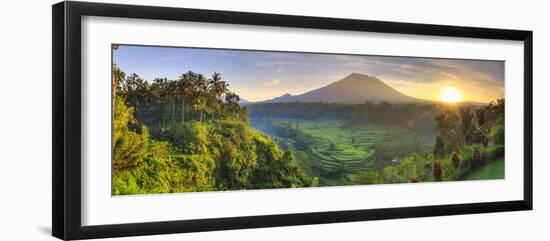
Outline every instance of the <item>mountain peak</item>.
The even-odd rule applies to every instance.
[[[394,89],[374,76],[370,76],[365,74],[355,73],[350,73],[347,77],[320,88],[312,90],[303,94],[293,96],[288,94],[273,99],[268,102],[312,102],[339,103],[363,103],[366,101],[385,101],[395,103],[408,103],[423,102],[423,100],[405,95]]]
[[[327,86],[327,87],[340,88],[346,89],[352,92],[363,91],[374,91],[375,94],[377,90],[381,91],[390,89],[395,91],[395,90],[374,76],[370,76],[365,74],[356,73],[352,73],[346,77]]]
[[[353,74],[350,74],[344,78],[338,81],[337,81],[333,83],[346,82],[362,82],[366,83],[371,82],[377,82],[384,83],[378,79],[374,76],[370,76],[365,74],[355,73],[351,73]]]
[[[277,97],[274,98],[268,101],[269,102],[286,102],[287,99],[290,99],[294,96],[290,95],[292,94],[286,93],[284,95]]]
[[[370,78],[371,76],[365,74],[357,73],[352,73],[350,74],[346,77],[343,79],[354,78]]]

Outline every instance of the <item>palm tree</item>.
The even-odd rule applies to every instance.
[[[112,86],[113,100],[115,99],[117,90],[118,83],[121,83],[125,78],[125,73],[115,64],[113,64],[112,75]]]
[[[477,130],[476,130],[480,135],[482,140],[481,141],[484,146],[487,147],[488,143],[488,139],[490,134],[490,128],[487,127],[487,114],[485,109],[479,109],[475,111],[477,123]]]
[[[224,81],[222,81],[220,73],[214,72],[213,76],[212,74],[212,79],[209,80],[209,84],[211,85],[214,90],[214,93],[215,95],[218,99],[228,91],[229,84]]]
[[[194,106],[195,110],[199,112],[200,113],[199,118],[199,122],[202,122],[203,112],[207,107],[205,99],[202,95],[201,97],[196,99],[196,102]]]
[[[166,102],[168,102],[168,109],[169,115],[168,113],[169,118],[167,119],[171,120],[175,119],[175,112],[176,100],[177,92],[178,90],[176,81],[168,81],[167,84],[166,89],[167,99],[166,97]]]
[[[165,99],[168,94],[168,88],[167,82],[168,82],[167,78],[155,78],[152,83],[151,86],[151,98],[155,109],[158,110],[159,115],[155,118],[159,121],[157,122],[159,130],[163,125],[165,120],[166,119],[164,105],[166,104]]]
[[[125,74],[116,64],[112,64],[112,98],[111,109],[112,107],[111,114],[111,118],[114,120],[115,107],[117,90],[118,86],[118,83],[120,83],[124,80],[125,76]]]
[[[181,75],[177,82],[177,93],[180,97],[182,106],[181,111],[181,116],[182,122],[185,122],[185,115],[186,109],[185,100],[187,96],[193,93],[193,88],[194,86],[192,72],[187,72],[189,73],[183,74]]]
[[[201,123],[202,121],[203,111],[207,110],[208,104],[208,83],[204,76],[201,74],[197,74],[190,72],[192,73],[193,87],[193,93],[195,101],[196,111],[198,111],[200,115],[199,119]]]
[[[471,138],[471,133],[474,127],[474,117],[470,107],[466,107],[460,107],[459,109],[459,113],[461,126],[462,132],[464,136],[466,142],[469,142]]]
[[[463,129],[461,125],[459,117],[452,111],[448,110],[443,113],[440,116],[436,117],[437,127],[444,147],[444,152],[448,153],[449,148],[456,151],[460,151],[465,143],[465,138],[464,134]]]
[[[212,98],[210,98],[212,109],[218,111],[221,109],[221,97],[227,92],[229,84],[228,84],[224,81],[221,80],[221,74],[216,72],[212,75],[212,78],[207,81],[209,96]],[[212,114],[212,118],[213,118],[214,112],[213,110]]]
[[[113,63],[112,68],[112,87],[113,99],[113,103],[116,96],[117,83],[124,80],[125,76],[124,72],[121,71],[115,63]],[[112,44],[112,50],[113,52],[119,48],[119,45],[115,44]]]

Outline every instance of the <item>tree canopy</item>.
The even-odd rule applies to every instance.
[[[229,86],[216,71],[208,80],[202,75],[190,71],[183,74],[177,79],[156,78],[150,83],[134,73],[127,76],[114,65],[113,78],[116,94],[113,106],[113,193],[117,195],[128,194],[250,189],[267,188],[283,188],[311,186],[316,184],[313,178],[307,175],[295,164],[291,153],[281,151],[270,137],[251,128],[248,122],[247,108],[239,106],[239,96],[229,90]]]

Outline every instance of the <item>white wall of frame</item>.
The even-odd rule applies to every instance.
[[[547,173],[550,168],[545,142],[550,134],[550,116],[547,105],[550,86],[546,69],[550,62],[544,53],[550,53],[550,26],[544,1],[525,1],[507,2],[494,0],[449,2],[433,0],[420,0],[414,1],[398,0],[376,1],[371,2],[347,0],[333,1],[299,1],[287,0],[269,1],[235,0],[231,1],[197,0],[178,1],[174,0],[111,0],[106,2],[175,6],[195,8],[321,16],[426,23],[534,30],[534,93],[535,97],[534,142],[534,211],[485,214],[363,222],[287,227],[156,236],[154,240],[329,240],[342,239],[351,240],[378,239],[401,240],[525,240],[548,240],[547,221],[550,217],[550,191],[547,187]],[[28,0],[5,2],[0,10],[2,35],[0,47],[2,86],[0,90],[0,106],[2,111],[0,117],[0,160],[2,171],[0,175],[0,187],[2,191],[0,202],[0,240],[55,240],[47,234],[51,229],[51,23],[50,5],[56,1]],[[152,237],[133,237],[120,240],[150,240]]]
[[[93,225],[140,222],[262,215],[400,207],[516,200],[522,200],[523,193],[523,43],[518,41],[486,40],[459,38],[367,33],[340,31],[218,24],[94,17],[83,17],[82,22],[82,110],[83,129],[82,160],[82,225]],[[473,59],[505,60],[505,84],[506,112],[505,180],[495,180],[407,184],[377,185],[363,185],[291,189],[165,194],[149,195],[111,196],[111,165],[110,161],[111,151],[111,109],[110,60],[111,43],[156,45],[161,46],[211,47],[222,48],[314,52]]]

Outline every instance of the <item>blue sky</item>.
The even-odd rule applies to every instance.
[[[150,81],[158,77],[174,79],[189,70],[209,76],[215,71],[222,74],[222,78],[230,84],[230,89],[245,99],[252,101],[266,100],[288,93],[295,95],[330,84],[352,73],[360,73],[374,76],[403,93],[414,97],[438,100],[442,88],[450,86],[459,89],[465,100],[487,102],[504,96],[504,61],[482,61],[378,56],[279,52],[188,48],[137,46],[121,45],[113,54],[114,61],[126,74],[135,73]]]

